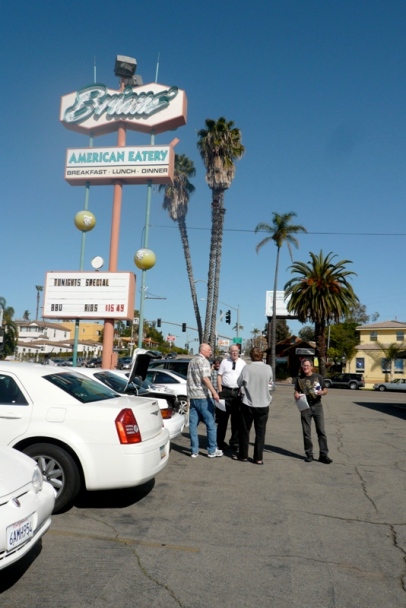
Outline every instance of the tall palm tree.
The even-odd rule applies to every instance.
[[[212,192],[212,221],[207,294],[205,323],[203,341],[209,342],[213,350],[215,346],[215,334],[219,292],[224,219],[225,212],[224,203],[224,192],[230,187],[235,175],[235,162],[241,158],[245,150],[241,142],[241,130],[235,127],[233,121],[227,121],[223,116],[216,121],[211,119],[205,119],[206,128],[198,130],[198,148],[206,169],[206,181]]]
[[[3,312],[2,329],[4,329],[3,342],[3,350],[0,354],[4,357],[14,354],[17,343],[18,337],[18,331],[17,326],[13,320],[14,312],[15,312],[13,308],[8,306],[4,297],[0,297],[0,308],[2,308]]]
[[[309,263],[295,262],[290,268],[292,273],[297,275],[285,284],[285,297],[290,297],[287,306],[289,312],[294,312],[302,323],[311,320],[315,325],[315,333],[320,372],[324,376],[326,372],[326,352],[327,348],[325,331],[327,324],[330,320],[339,321],[341,317],[349,312],[350,308],[360,302],[347,278],[355,273],[346,269],[346,265],[353,262],[349,260],[342,260],[333,264],[333,258],[338,257],[331,252],[325,257],[321,250],[319,255],[310,252],[311,259]]]
[[[29,321],[30,314],[31,314],[29,310],[28,309],[24,311],[23,315],[23,319],[27,321]]]
[[[257,254],[263,246],[273,240],[277,248],[274,282],[272,320],[268,346],[271,351],[271,365],[275,379],[276,363],[276,302],[277,286],[280,251],[284,242],[287,243],[288,249],[293,263],[292,250],[292,245],[298,248],[299,243],[294,235],[300,233],[308,233],[304,226],[292,224],[291,221],[297,214],[293,212],[286,213],[281,215],[273,211],[272,225],[262,222],[256,226],[255,232],[267,232],[268,236],[263,239],[256,247]]]
[[[43,286],[37,285],[35,287],[37,291],[36,306],[36,320],[38,320],[39,309],[40,299],[40,294],[43,290]]]
[[[164,195],[163,208],[168,211],[169,216],[173,221],[178,223],[179,230],[183,248],[194,310],[200,343],[203,341],[202,325],[193,272],[186,223],[186,218],[190,196],[194,192],[195,188],[188,179],[195,176],[196,172],[193,161],[189,159],[186,155],[175,155],[174,179],[173,184],[159,186],[159,190],[164,189]]]

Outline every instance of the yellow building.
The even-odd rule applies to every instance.
[[[102,324],[83,321],[81,321],[79,325],[79,333],[78,337],[79,341],[84,341],[91,340],[89,341],[99,342],[101,337],[104,326]],[[68,328],[70,332],[70,338],[73,339],[74,338],[75,324],[74,322],[63,322],[64,327]]]
[[[357,327],[357,329],[360,333],[360,343],[356,348],[357,352],[355,358],[351,360],[349,372],[363,373],[366,386],[371,388],[374,383],[390,380],[390,366],[385,358],[385,355],[378,343],[386,347],[394,343],[398,345],[404,352],[406,349],[406,344],[405,340],[406,332],[406,323],[395,321],[383,321]],[[406,362],[402,357],[393,361],[393,378],[406,378],[404,362]]]

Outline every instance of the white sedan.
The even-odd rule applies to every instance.
[[[162,369],[149,368],[146,376],[146,380],[150,381],[156,386],[164,387],[173,391],[178,399],[179,412],[183,414],[187,412],[187,397],[186,378],[183,376],[173,371]]]
[[[87,375],[104,384],[120,394],[133,394],[136,389],[132,388],[132,384],[128,385],[128,379],[125,372],[117,370],[95,369],[81,369],[80,373]],[[185,424],[185,415],[178,413],[169,405],[167,400],[163,398],[154,397],[155,401],[157,402],[160,408],[164,426],[169,432],[171,440],[181,435],[183,429]],[[146,397],[138,396],[137,399],[142,399]]]
[[[169,456],[169,432],[164,428],[159,406],[154,398],[138,400],[134,397],[120,396],[109,388],[71,368],[63,368],[21,363],[0,361],[0,444],[14,447],[36,460],[45,480],[50,481],[56,492],[55,511],[59,511],[71,504],[81,487],[90,490],[102,490],[131,487],[143,484],[154,477],[166,466]]]
[[[55,502],[55,492],[51,485],[44,481],[38,466],[35,461],[18,451],[8,447],[0,445],[0,570],[15,562],[27,554],[48,529],[51,522],[51,515]]]

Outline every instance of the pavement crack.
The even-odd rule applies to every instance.
[[[368,494],[366,481],[363,478],[357,466],[355,466],[355,470],[361,481],[361,483],[365,497],[370,501],[374,508],[378,514],[379,510],[376,505],[372,498]]]
[[[390,524],[389,525],[389,529],[390,527],[394,547],[398,549],[402,554],[404,563],[404,573],[400,581],[403,591],[405,591],[406,593],[406,552],[400,545],[398,541],[398,538],[397,533],[394,526]]]

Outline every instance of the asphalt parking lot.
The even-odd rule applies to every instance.
[[[331,389],[323,400],[332,465],[304,462],[299,414],[292,400],[292,386],[277,386],[271,408],[263,466],[232,461],[227,455],[217,459],[207,459],[203,428],[199,459],[190,459],[187,433],[173,442],[170,463],[158,479],[142,488],[119,492],[99,492],[82,496],[68,512],[53,517],[53,524],[38,548],[18,564],[0,572],[0,603],[2,608],[40,607],[77,608],[99,607],[175,608],[402,608],[406,607],[406,395]]]

